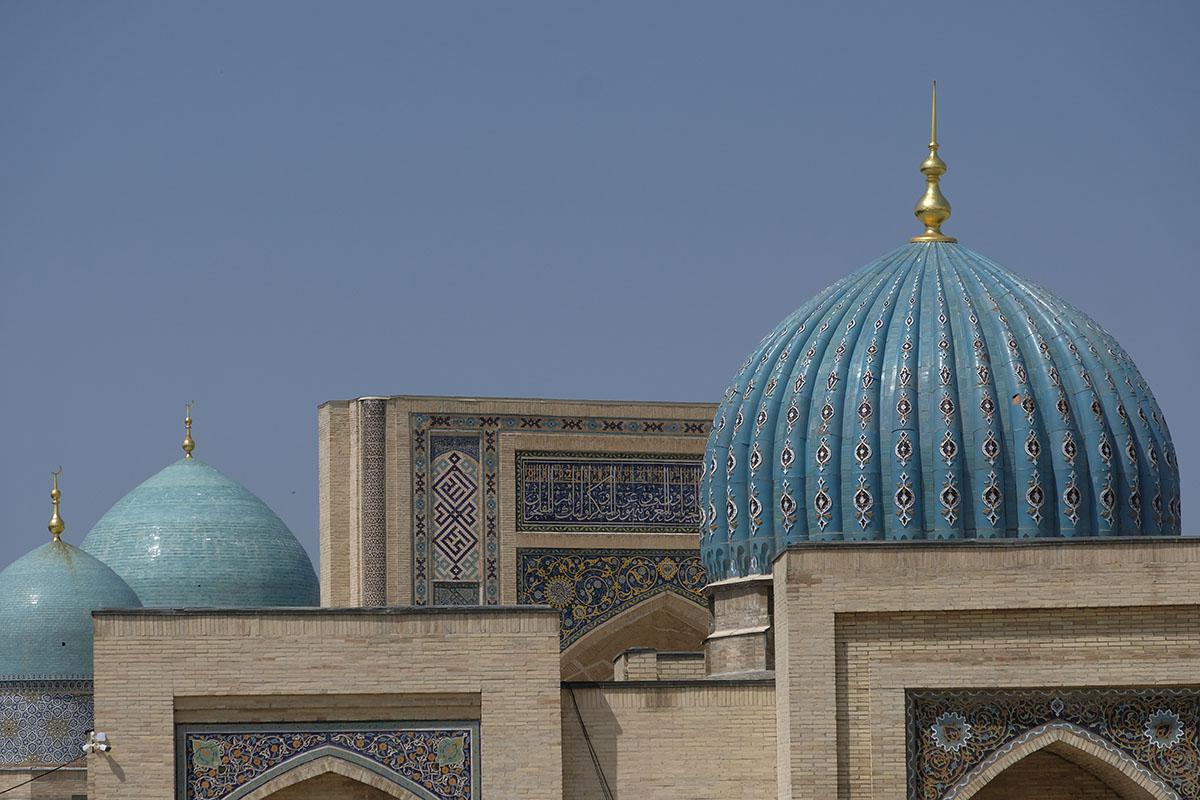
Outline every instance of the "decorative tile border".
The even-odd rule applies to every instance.
[[[575,532],[698,533],[703,519],[699,497],[703,470],[703,457],[699,455],[552,452],[548,451],[516,451],[516,509],[518,530],[533,532]]]
[[[414,413],[409,414],[411,462],[413,561],[413,604],[428,605],[433,601],[432,592],[433,571],[430,563],[431,507],[431,434],[443,432],[478,435],[482,444],[480,484],[482,489],[483,511],[483,581],[482,603],[499,604],[501,595],[499,521],[499,438],[502,433],[517,431],[537,433],[667,436],[692,436],[707,439],[710,422],[696,420],[606,417],[443,414]]]
[[[363,605],[377,607],[387,605],[386,488],[386,400],[381,398],[368,398],[359,400],[361,430],[360,434],[359,467],[361,477],[360,504],[363,570]]]
[[[93,685],[91,681],[28,680],[24,681],[0,681],[0,766],[59,765],[77,758],[93,724]]]
[[[1185,800],[1200,800],[1200,688],[1139,689],[1135,688],[1077,689],[911,691],[907,693],[908,789],[910,800],[949,800],[956,797],[974,775],[1035,735],[1057,728],[1070,730],[1106,749],[1122,754],[1136,763],[1146,779]]]
[[[471,722],[402,723],[342,723],[314,724],[281,723],[275,726],[179,725],[176,732],[178,800],[235,800],[267,782],[316,757],[332,755],[360,765],[388,779],[421,797],[433,800],[479,800],[479,723]]]
[[[640,602],[663,592],[672,592],[696,604],[707,607],[702,591],[706,583],[705,573],[697,550],[649,550],[629,549],[596,551],[572,549],[537,549],[518,549],[518,603],[549,605],[560,611],[560,649],[564,650],[585,635],[616,615]]]

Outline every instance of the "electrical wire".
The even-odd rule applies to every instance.
[[[53,773],[65,767],[69,766],[86,757],[87,753],[82,753],[70,761],[60,764],[45,772],[34,776],[23,782],[0,791],[0,795],[6,794],[16,789],[29,784],[37,780]]]
[[[571,696],[573,706],[595,769],[600,781],[605,800],[613,800],[613,794],[604,773],[599,759],[592,742],[586,725],[581,714],[575,695],[574,687],[568,684],[567,687]]]

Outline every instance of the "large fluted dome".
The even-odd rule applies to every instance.
[[[92,680],[93,632],[91,612],[98,609],[139,607],[141,603],[132,589],[110,568],[89,554],[62,541],[54,540],[32,551],[0,571],[0,634],[4,637],[0,650],[0,680],[58,679]]]
[[[253,493],[220,471],[196,459],[184,458],[155,474],[122,498],[99,520],[82,543],[82,548],[108,564],[134,589],[146,607],[231,607],[318,606],[319,588],[312,564],[300,543],[277,515]]]
[[[1177,464],[1166,423],[1145,380],[1114,338],[1082,312],[968,248],[945,242],[921,242],[902,247],[832,285],[785,320],[760,343],[735,376],[716,415],[706,454],[702,556],[711,581],[768,572],[774,556],[788,545],[807,541],[1178,535],[1181,529]]]

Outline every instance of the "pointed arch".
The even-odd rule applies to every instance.
[[[573,643],[560,654],[562,680],[610,680],[613,675],[613,658],[630,647],[647,647],[662,651],[702,650],[704,638],[710,633],[711,617],[708,609],[673,592],[664,591],[645,598],[604,622]]]
[[[437,800],[437,798],[400,774],[343,749],[331,746],[324,746],[287,761],[269,770],[227,796],[224,800],[265,800],[278,792],[306,780],[326,774],[335,774],[376,789],[388,796],[400,800]]]
[[[1060,755],[1100,779],[1122,797],[1131,800],[1179,800],[1179,796],[1128,755],[1109,742],[1084,729],[1066,722],[1055,722],[1032,729],[1004,746],[970,772],[943,796],[943,800],[965,800],[976,795],[1002,773],[1032,754],[1043,751]]]

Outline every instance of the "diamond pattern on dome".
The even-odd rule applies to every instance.
[[[701,544],[711,581],[766,571],[773,556],[789,545],[812,540],[1012,538],[1117,535],[1177,535],[1180,531],[1179,483],[1173,445],[1160,409],[1132,360],[1106,331],[1074,307],[980,255],[951,243],[916,243],[899,248],[816,295],[761,342],[732,381],[709,441],[709,461],[725,461],[729,470],[708,470],[704,478],[710,517]]]

